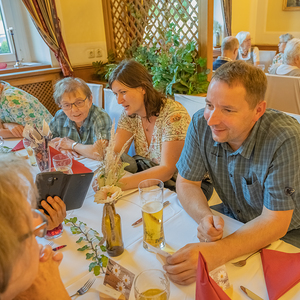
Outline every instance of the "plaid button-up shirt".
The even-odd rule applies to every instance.
[[[268,109],[262,117],[257,121],[248,137],[237,151],[233,151],[228,144],[215,142],[212,138],[211,130],[203,116],[204,108],[194,115],[188,130],[183,151],[177,165],[178,171],[183,178],[193,181],[200,181],[208,171],[215,189],[229,214],[241,222],[247,222],[259,216],[262,212],[263,206],[274,211],[294,210],[289,230],[300,228],[300,124],[293,118],[279,111]]]
[[[77,142],[84,144],[93,144],[97,140],[101,138],[109,140],[110,138],[110,133],[112,122],[108,114],[102,109],[92,105],[89,111],[88,117],[85,120],[83,124],[80,128],[79,132],[77,131],[75,122],[70,120],[63,111],[64,110],[59,110],[51,121],[49,125],[54,138],[57,137],[67,137]]]

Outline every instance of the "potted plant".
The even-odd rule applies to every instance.
[[[206,58],[197,57],[196,43],[195,41],[191,41],[184,45],[179,43],[179,33],[174,33],[175,24],[171,23],[168,31],[166,31],[161,42],[154,42],[155,37],[146,37],[153,42],[151,47],[143,45],[137,46],[135,42],[126,53],[127,58],[131,58],[134,59],[146,67],[153,76],[153,85],[165,94],[172,96],[176,93],[182,94],[195,95],[207,92],[208,85],[207,76],[210,72],[210,70],[206,68]],[[105,76],[106,80],[117,65],[111,63],[104,66],[103,67],[106,72]]]

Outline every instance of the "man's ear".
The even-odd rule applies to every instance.
[[[258,103],[255,109],[256,110],[255,117],[255,121],[259,121],[257,120],[265,113],[266,109],[266,101],[260,101],[262,102]]]

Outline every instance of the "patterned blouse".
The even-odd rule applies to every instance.
[[[3,86],[3,89],[0,98],[0,119],[2,123],[17,123],[24,126],[27,124],[34,125],[41,129],[43,125],[44,118],[48,125],[53,117],[45,107],[40,103],[38,99],[33,96],[22,90],[12,86],[8,83],[4,81],[0,81]]]
[[[283,53],[277,53],[279,54],[275,55],[274,59],[273,57],[272,65],[279,64],[283,64]]]
[[[149,148],[146,137],[143,129],[141,117],[138,115],[132,118],[127,115],[124,110],[118,123],[118,128],[128,131],[134,135],[134,142],[136,154],[147,158],[157,164],[160,164],[161,158],[161,150],[163,142],[185,140],[186,133],[191,119],[185,108],[179,103],[168,98],[164,107],[161,111],[155,122],[151,142]]]

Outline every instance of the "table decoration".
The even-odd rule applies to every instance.
[[[71,230],[72,234],[79,234],[83,235],[75,242],[79,244],[83,242],[87,243],[83,246],[78,248],[77,251],[83,251],[90,250],[86,254],[86,260],[93,259],[89,266],[89,272],[93,271],[94,275],[97,276],[101,273],[104,273],[104,269],[107,265],[108,259],[103,253],[106,252],[106,248],[103,244],[104,238],[99,236],[99,233],[95,230],[87,226],[87,224],[78,220],[77,217],[72,217],[72,218],[64,220],[65,224],[71,224]]]
[[[94,198],[94,202],[104,204],[102,222],[102,233],[106,243],[107,253],[111,256],[118,256],[123,253],[124,247],[122,238],[121,221],[120,215],[117,214],[115,208],[115,203],[123,194],[119,180],[126,174],[124,168],[129,164],[121,161],[121,156],[127,147],[131,143],[132,138],[126,142],[119,153],[114,152],[116,140],[116,136],[113,123],[111,130],[111,138],[106,148],[105,143],[101,138],[94,144],[96,157],[99,161],[99,166],[95,172],[96,182],[98,189],[95,194]]]
[[[275,300],[279,298],[283,295],[295,285],[300,282],[300,253],[286,253],[274,250],[266,249],[261,250],[261,256],[264,275],[269,297],[269,300]]]
[[[48,171],[50,167],[49,160],[50,162],[49,153],[49,146],[48,144],[52,137],[52,133],[51,132],[48,124],[47,124],[44,119],[43,123],[43,127],[41,131],[37,129],[37,127],[26,124],[24,129],[23,132],[23,137],[29,141],[30,142],[30,146],[34,151],[35,156],[37,164],[41,172],[46,171]]]

